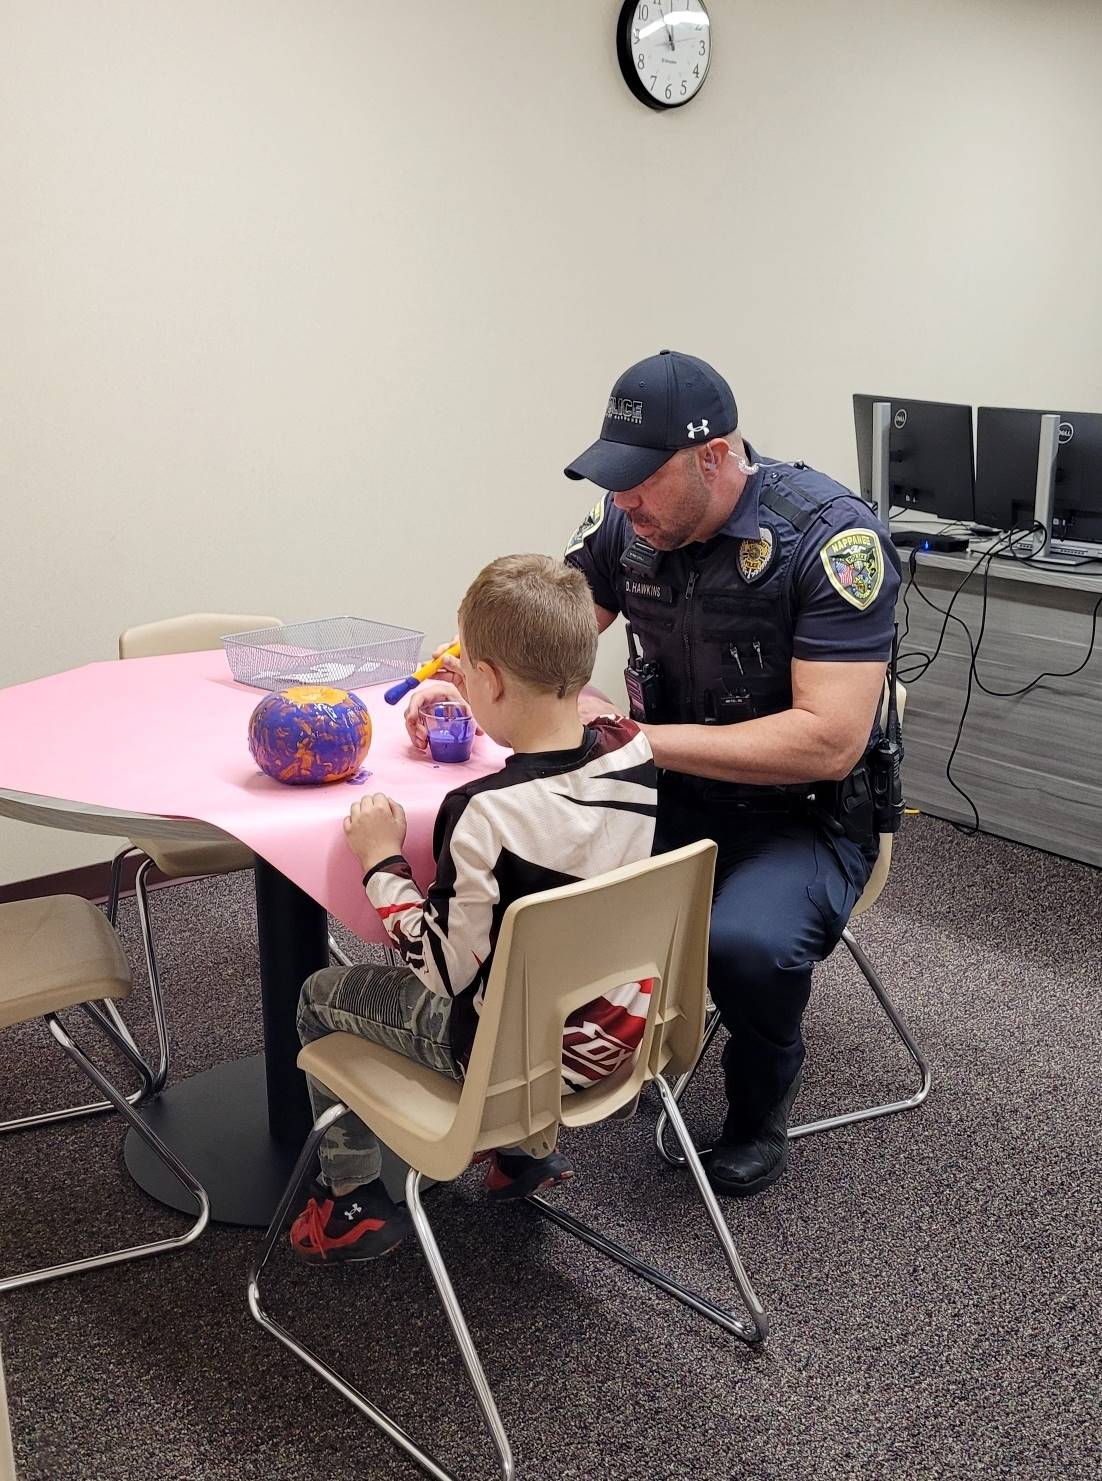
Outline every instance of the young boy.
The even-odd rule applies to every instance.
[[[501,771],[461,786],[444,797],[434,832],[435,880],[422,895],[402,854],[406,821],[400,804],[380,794],[357,801],[343,827],[363,869],[365,889],[403,963],[403,967],[359,966],[315,972],[301,990],[298,1025],[303,1044],[335,1031],[358,1034],[460,1081],[469,1060],[502,915],[512,900],[649,857],[656,813],[656,774],[648,742],[631,720],[610,717],[582,726],[576,699],[591,675],[598,641],[592,597],[582,573],[545,556],[525,555],[499,558],[483,570],[464,596],[459,613],[462,691],[437,682],[418,691],[407,718],[415,746],[424,747],[419,707],[444,697],[465,699],[482,731],[513,752]],[[291,1228],[291,1246],[304,1261],[362,1261],[392,1250],[408,1230],[408,1216],[391,1201],[380,1179],[380,1152],[373,1134],[349,1112],[320,1143],[322,1176]],[[563,1039],[563,1091],[582,1090],[632,1057],[641,1040],[648,1004],[643,984],[630,983],[570,1016]],[[512,1198],[568,1180],[573,1170],[559,1151],[534,1159],[518,1149],[492,1153],[485,1186],[491,1198]],[[319,1085],[310,1083],[315,1118],[334,1101]]]

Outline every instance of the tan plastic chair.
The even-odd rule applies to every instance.
[[[76,896],[55,896],[0,905],[0,1029],[42,1017],[54,1039],[190,1193],[198,1205],[198,1217],[185,1234],[0,1279],[0,1292],[74,1273],[127,1261],[187,1245],[199,1236],[208,1222],[209,1206],[205,1190],[151,1130],[129,1102],[72,1039],[56,1015],[77,1005],[131,1064],[142,1080],[144,1096],[152,1091],[150,1070],[99,1004],[124,1000],[131,988],[130,972],[116,933],[100,910]]]
[[[788,1134],[790,1140],[861,1121],[877,1118],[916,1107],[927,1098],[932,1083],[928,1064],[894,1006],[873,966],[847,926],[841,937],[919,1073],[919,1087],[908,1097],[790,1127]],[[880,896],[887,882],[892,858],[893,834],[880,834],[880,848],[876,865],[851,913],[851,921],[866,913]],[[673,1097],[679,1103],[720,1025],[719,1013],[714,1010],[710,1013],[697,1060],[674,1086]],[[664,1109],[656,1123],[656,1143],[658,1152],[671,1166],[684,1166],[685,1158],[665,1145],[668,1119]],[[896,683],[896,700],[900,724],[903,718],[907,695],[903,684]],[[886,723],[887,695],[880,714],[882,723]],[[699,1148],[700,1155],[706,1155],[710,1147]]]
[[[0,1354],[0,1481],[17,1481],[6,1395],[2,1359]]]
[[[680,1116],[666,1077],[687,1070],[697,1055],[704,1025],[708,928],[716,845],[707,840],[582,882],[533,895],[511,905],[504,916],[470,1063],[462,1085],[356,1036],[334,1032],[303,1049],[297,1063],[340,1101],[317,1119],[270,1226],[248,1285],[248,1302],[255,1319],[326,1380],[436,1479],[452,1477],[394,1422],[270,1317],[261,1305],[259,1279],[313,1163],[321,1136],[351,1108],[409,1166],[405,1194],[412,1220],[507,1480],[515,1474],[509,1443],[420,1198],[422,1176],[444,1181],[461,1175],[478,1152],[521,1144],[537,1156],[554,1148],[560,1126],[585,1126],[632,1111],[645,1084],[656,1082],[749,1317],[744,1318],[677,1283],[537,1195],[528,1200],[553,1221],[747,1343],[764,1341],[767,1323]],[[568,1015],[616,985],[653,978],[647,1023],[639,1053],[627,1070],[579,1094],[562,1095],[562,1036]],[[645,1211],[639,1210],[648,1245],[654,1242]]]

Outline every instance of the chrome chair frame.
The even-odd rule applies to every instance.
[[[911,1109],[925,1102],[931,1087],[931,1074],[926,1060],[892,1002],[866,954],[847,927],[840,937],[871,989],[884,1013],[919,1073],[920,1081],[918,1089],[908,1097],[790,1127],[788,1133],[789,1140]],[[672,1092],[675,1102],[679,1103],[720,1025],[720,1013],[713,1008],[707,1024],[698,1056],[693,1066],[676,1081]],[[666,1146],[665,1137],[669,1118],[664,1107],[656,1124],[655,1138],[657,1151],[669,1165],[679,1167],[686,1165],[683,1157]],[[699,1149],[700,1155],[707,1155],[711,1147]]]
[[[169,1049],[163,1003],[155,958],[147,944],[146,963],[158,1048],[158,1063],[155,1069],[149,1068],[114,1000],[105,1000],[101,1006],[85,1005],[86,1010],[138,1070],[142,1082],[140,1088],[123,1097],[130,1107],[139,1106],[163,1089],[169,1071]],[[40,1112],[0,1122],[0,1134],[33,1127],[50,1125],[118,1109],[115,1099],[108,1098],[54,1111]],[[108,918],[113,926],[112,900],[117,910],[118,884],[123,857],[136,849],[129,847],[115,857],[112,866],[112,892],[108,902]],[[148,901],[145,892],[145,882],[143,878],[137,894],[139,914],[147,919]],[[90,1076],[95,1084],[99,1083],[95,1076]]]
[[[138,869],[135,881],[135,896],[138,908],[143,945],[150,980],[158,982],[158,997],[160,992],[149,911],[148,876],[156,864],[147,855]],[[117,914],[121,890],[121,875],[123,862],[130,854],[143,852],[137,845],[129,844],[113,857],[106,907],[107,916],[112,925],[117,925]],[[160,1061],[154,1076],[158,1092],[168,1078],[169,1052],[167,1040],[162,1038],[159,1029],[158,1038]],[[327,935],[330,957],[340,965],[348,967],[353,964],[331,932]],[[116,1024],[126,1033],[126,1029],[116,1013]]]
[[[749,1318],[741,1317],[660,1272],[536,1193],[526,1199],[540,1214],[749,1345],[758,1347],[767,1337],[768,1324],[760,1302],[748,1278],[727,1225],[682,1118],[672,1089],[663,1076],[655,1077],[666,1113],[672,1124]],[[307,1346],[296,1339],[267,1312],[261,1301],[260,1278],[313,1163],[321,1138],[350,1108],[339,1102],[319,1115],[306,1141],[262,1244],[248,1283],[248,1307],[255,1320],[347,1400],[436,1481],[456,1481],[456,1477],[416,1443],[406,1431]],[[421,1200],[422,1175],[412,1168],[408,1169],[404,1191],[411,1219],[496,1453],[502,1481],[514,1481],[515,1466],[509,1441],[481,1362]]]
[[[48,1013],[44,1020],[53,1038],[106,1098],[108,1105],[118,1111],[195,1200],[198,1206],[198,1217],[183,1234],[47,1267],[0,1279],[0,1293],[16,1288],[153,1255],[190,1244],[203,1232],[209,1220],[209,1202],[205,1190],[175,1155],[148,1126],[131,1104],[131,1098],[124,1096],[82,1050],[62,1025],[56,1013]],[[137,1097],[139,1101],[153,1093],[153,1079],[149,1069],[124,1032],[119,1031],[109,1014],[93,1002],[78,1005],[137,1071],[143,1083]]]

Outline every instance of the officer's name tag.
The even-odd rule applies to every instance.
[[[675,595],[670,585],[650,581],[632,576],[627,576],[624,581],[624,596],[634,596],[672,606],[675,600]]]

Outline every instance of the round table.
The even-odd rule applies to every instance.
[[[498,769],[507,754],[483,736],[469,762],[443,767],[411,749],[399,709],[386,706],[378,686],[359,691],[372,716],[373,736],[365,772],[329,787],[283,786],[258,771],[244,743],[250,715],[264,692],[234,681],[222,652],[217,651],[93,663],[0,690],[0,815],[53,828],[165,841],[238,840],[254,855],[264,1042],[264,1055],[218,1066],[168,1087],[142,1109],[150,1124],[207,1188],[216,1221],[265,1226],[311,1122],[305,1078],[297,1066],[296,1006],[302,982],[328,962],[328,916],[339,918],[366,941],[387,942],[385,931],[362,889],[359,866],[344,843],[341,825],[358,787],[399,797],[409,820],[404,852],[419,880],[431,877],[433,829],[441,799],[450,788]],[[132,1135],[126,1149],[127,1166],[141,1186],[166,1204],[191,1210],[181,1190]]]
[[[238,1225],[266,1227],[312,1120],[304,1078],[296,1063],[300,1045],[294,1024],[300,985],[310,973],[328,964],[328,917],[323,907],[258,855],[255,879],[265,1053],[217,1066],[169,1086],[141,1109],[145,1119],[207,1189],[215,1221]],[[227,835],[205,822],[115,810],[57,798],[0,790],[0,816],[70,831],[180,841],[224,841]],[[191,1199],[133,1131],[126,1140],[125,1163],[139,1185],[162,1203],[191,1213]]]

